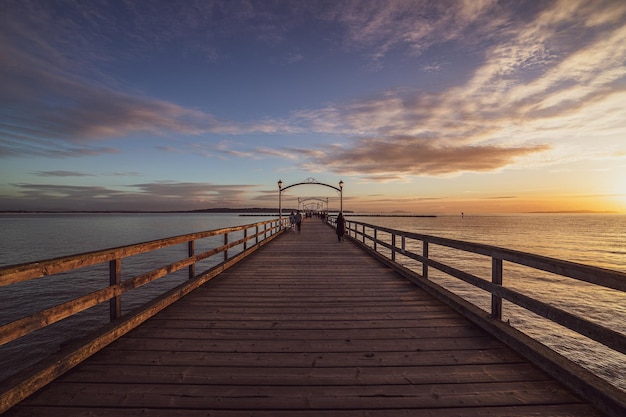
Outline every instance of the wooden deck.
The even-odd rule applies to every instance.
[[[336,416],[594,416],[601,415],[508,348],[371,257],[349,241],[339,242],[331,230],[317,219],[307,219],[300,234],[287,232],[242,262],[180,300],[6,413],[10,416]]]

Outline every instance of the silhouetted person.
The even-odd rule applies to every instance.
[[[336,233],[338,238],[338,242],[342,240],[345,233],[346,223],[342,213],[338,213],[340,214],[337,216],[336,225]]]
[[[298,232],[302,231],[301,230],[302,219],[302,215],[299,210],[298,210],[296,214],[295,215],[295,220]]]
[[[296,233],[295,232],[296,216],[294,212],[295,211],[292,211],[289,217],[291,228],[292,232]]]

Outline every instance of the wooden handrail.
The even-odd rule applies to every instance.
[[[354,236],[361,236],[363,242],[370,240],[374,244],[385,244],[374,236],[365,233],[365,228],[371,228],[376,234],[379,230],[393,235],[460,250],[502,260],[567,277],[626,292],[626,273],[534,254],[485,244],[475,243],[446,238],[403,231],[365,223],[347,220],[347,227]],[[359,225],[363,228],[360,232],[355,226]],[[390,245],[385,246],[390,249]]]
[[[502,283],[502,260],[539,270],[616,290],[626,292],[626,273],[499,247],[403,231],[356,221],[347,220],[347,231],[356,240],[370,247],[374,252],[381,253],[381,247],[391,251],[389,258],[394,260],[397,252],[422,264],[423,277],[427,278],[427,268],[432,267],[450,276],[461,280],[490,293],[492,297],[491,317],[502,319],[502,298],[521,307],[607,346],[616,351],[626,354],[626,336],[604,326],[566,312],[558,308],[506,287]],[[492,261],[492,278],[491,282],[428,257],[428,244],[441,246],[466,252],[490,257]],[[424,246],[424,253],[420,255],[407,249],[406,240],[420,241]],[[389,240],[381,240],[380,231],[389,234]],[[402,243],[401,248],[395,245],[399,239]]]
[[[259,238],[267,239],[268,231],[272,235],[282,230],[277,219],[262,222],[183,235],[136,244],[17,265],[8,266],[0,268],[0,287],[37,279],[44,276],[62,273],[85,267],[109,262],[109,285],[104,288],[0,326],[0,345],[5,344],[104,302],[110,301],[110,320],[115,320],[121,316],[121,295],[186,267],[188,267],[191,279],[195,273],[195,266],[200,261],[220,253],[224,254],[223,264],[230,259],[228,250],[244,244],[244,252],[259,244]],[[188,244],[188,257],[132,278],[121,281],[121,260],[128,257],[179,244]],[[193,251],[197,240],[220,235],[224,237],[224,244],[197,254]],[[243,238],[228,242],[229,234],[243,231]],[[255,233],[250,235],[247,231],[255,227]],[[264,230],[259,232],[259,226],[263,226]],[[254,243],[247,245],[251,239]]]

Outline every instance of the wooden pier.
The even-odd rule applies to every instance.
[[[5,416],[187,416],[495,416],[601,416],[598,411],[502,343],[348,240],[339,243],[331,228],[317,219],[306,219],[300,233],[287,232],[151,318],[9,410]]]

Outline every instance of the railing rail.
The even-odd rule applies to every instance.
[[[62,360],[45,359],[20,374],[14,375],[3,382],[0,391],[0,414],[5,410],[99,349],[132,329],[165,307],[270,241],[285,229],[288,219],[276,219],[245,225],[211,230],[114,248],[0,268],[0,287],[36,280],[43,277],[76,270],[81,268],[108,263],[109,281],[107,286],[97,290],[0,326],[0,346],[35,332],[55,323],[100,304],[109,302],[110,325],[98,331],[87,347],[76,347],[72,353],[64,353]],[[188,269],[188,281],[173,288],[151,300],[125,316],[121,315],[121,296],[184,268]],[[122,260],[136,255],[148,253],[175,245],[186,245],[186,257],[122,281]],[[223,243],[197,254],[197,243],[203,239],[223,236]],[[223,252],[223,261],[215,263],[205,271],[196,275],[197,263]],[[230,239],[234,235],[244,237]]]

